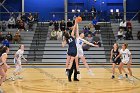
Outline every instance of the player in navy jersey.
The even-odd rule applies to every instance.
[[[66,72],[69,72],[70,69],[71,69],[73,62],[77,54],[77,47],[76,48],[75,35],[74,34],[75,33],[76,27],[77,26],[77,22],[76,21],[72,31],[71,33],[67,33],[65,34],[65,40],[62,42],[62,47],[64,47],[65,45],[68,44],[68,50],[67,49]],[[78,64],[78,61],[76,61],[76,64]],[[68,75],[68,73],[67,74]],[[77,66],[77,65],[76,65]]]

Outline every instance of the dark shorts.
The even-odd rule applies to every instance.
[[[77,49],[75,48],[71,48],[67,50],[69,51],[67,53],[69,56],[76,57],[77,53]]]
[[[115,62],[115,58],[112,58],[113,63],[120,65],[119,64],[121,63],[121,59],[119,57]]]

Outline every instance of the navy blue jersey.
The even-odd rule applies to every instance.
[[[68,47],[68,53],[66,53],[70,56],[71,56],[75,57],[77,54],[77,49],[75,40],[71,35],[70,37],[67,41]]]
[[[70,37],[67,41],[67,43],[69,46],[69,48],[76,48],[76,44],[75,40],[71,35]]]

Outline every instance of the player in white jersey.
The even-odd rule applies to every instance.
[[[85,66],[88,70],[88,73],[91,75],[93,75],[92,71],[89,67],[86,60],[83,52],[83,48],[82,47],[84,43],[89,45],[92,46],[98,47],[98,45],[95,45],[83,39],[84,37],[84,33],[81,33],[79,36],[79,29],[77,24],[76,40],[77,52],[77,56],[76,60],[78,60],[78,57],[81,58],[81,59]],[[79,67],[77,69],[79,72]]]
[[[122,49],[120,51],[120,55],[118,55],[122,57],[122,60],[119,66],[119,70],[120,74],[118,78],[119,79],[123,79],[122,73],[122,69],[125,64],[127,64],[127,66],[130,76],[130,80],[133,80],[131,67],[132,61],[132,56],[130,51],[128,50],[130,49],[127,49],[128,44],[124,43],[123,45],[122,43]]]
[[[14,76],[17,76],[17,78],[22,79],[21,75],[20,77],[20,72],[22,71],[22,67],[21,63],[22,57],[27,63],[27,61],[23,55],[24,53],[24,45],[20,45],[19,48],[19,49],[15,54],[14,59],[15,67],[16,67],[13,73],[14,77],[13,75],[12,80],[15,80]]]

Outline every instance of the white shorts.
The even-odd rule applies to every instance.
[[[77,56],[80,57],[84,56],[83,50],[79,49],[77,49]]]
[[[21,65],[21,60],[19,60],[17,61],[14,57],[14,64],[18,64]]]
[[[129,59],[122,59],[122,63],[126,64],[129,63]]]

